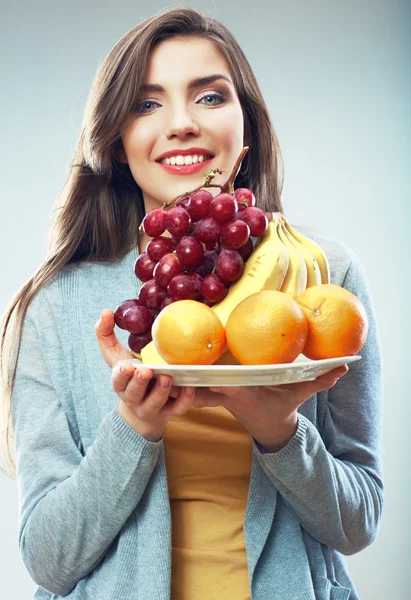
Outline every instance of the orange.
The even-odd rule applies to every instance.
[[[301,353],[307,338],[307,323],[303,311],[292,297],[280,291],[264,290],[251,295],[239,303],[229,315],[226,325],[226,336],[228,348],[234,356],[241,364],[248,365],[287,363],[292,362]]]
[[[314,360],[356,355],[365,343],[368,332],[368,319],[364,306],[358,297],[351,292],[340,286],[333,284],[322,284],[308,288],[296,299],[306,315],[308,323],[308,335],[307,342],[302,352],[306,357]]]
[[[225,330],[220,320],[213,310],[205,304],[194,300],[187,299],[174,302],[165,307],[157,316],[152,327],[153,342],[160,356],[169,364],[206,365],[211,364],[220,357],[225,347]]]

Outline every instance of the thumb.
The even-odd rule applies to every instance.
[[[99,319],[95,325],[95,331],[98,342],[104,359],[110,367],[113,367],[115,363],[119,360],[127,358],[132,358],[135,356],[123,346],[118,340],[114,330],[115,325],[114,312],[109,309],[104,309],[101,314]]]

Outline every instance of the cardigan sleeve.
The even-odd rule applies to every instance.
[[[281,495],[294,511],[303,528],[318,541],[347,555],[360,551],[372,542],[375,537],[381,515],[383,490],[381,458],[381,418],[382,402],[381,357],[379,338],[376,326],[374,310],[367,281],[360,262],[353,252],[349,250],[351,261],[342,286],[357,295],[364,304],[369,321],[369,330],[367,340],[360,352],[361,360],[351,363],[349,372],[329,390],[316,395],[321,419],[317,428],[302,414],[298,414],[298,429],[286,446],[276,453],[267,453],[254,439],[254,447],[260,464]]]
[[[95,441],[84,454],[76,441],[71,427],[51,379],[42,351],[39,330],[33,317],[28,313],[26,317],[12,400],[12,414],[15,439],[20,506],[19,545],[23,560],[33,580],[40,586],[54,594],[64,596],[100,562],[130,515],[138,505],[157,462],[161,442],[149,442],[134,431],[122,418],[115,408],[102,419]]]

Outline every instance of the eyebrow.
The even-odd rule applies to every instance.
[[[191,90],[201,86],[207,85],[212,83],[217,80],[221,79],[225,80],[231,84],[231,80],[225,76],[221,74],[216,74],[208,76],[202,77],[191,80],[188,85],[188,89]],[[140,92],[151,93],[157,92],[160,93],[165,91],[164,87],[158,84],[145,84],[140,87]]]

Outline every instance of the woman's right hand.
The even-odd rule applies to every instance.
[[[124,348],[117,339],[114,330],[115,324],[113,311],[106,309],[102,313],[100,318],[95,327],[96,334],[104,359],[112,368],[112,387],[121,399],[117,409],[119,413],[134,430],[149,441],[157,442],[161,438],[168,421],[173,416],[180,416],[186,413],[193,405],[195,394],[195,387],[180,388],[172,386],[172,377],[164,375],[160,375],[154,380],[152,370],[142,365],[135,366],[130,363],[116,364],[118,360],[134,357],[132,353]]]
[[[112,373],[112,386],[121,399],[118,410],[121,416],[141,435],[149,441],[157,442],[162,436],[165,428],[171,416],[182,416],[192,407],[195,396],[195,387],[180,388],[172,387],[172,377],[165,375],[158,375],[157,380],[153,379],[153,371],[147,367],[128,364],[114,366]]]

